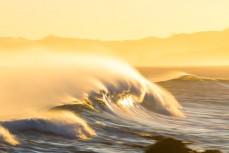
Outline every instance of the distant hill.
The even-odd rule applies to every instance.
[[[201,32],[190,34],[175,34],[170,37],[166,38],[149,37],[144,39],[138,40],[114,41],[105,41],[84,39],[70,38],[65,38],[53,36],[49,36],[44,38],[40,40],[29,40],[21,38],[10,38],[0,37],[0,51],[3,52],[16,51],[34,48],[44,50],[48,49],[49,50],[63,52],[80,52],[89,53],[106,54],[115,56],[126,60],[132,64],[140,66],[165,66],[178,65],[182,66],[191,65],[208,65],[212,63],[219,65],[229,65],[229,29],[221,31],[215,31]]]

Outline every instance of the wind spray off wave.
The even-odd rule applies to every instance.
[[[25,62],[19,59],[12,64],[2,67],[0,78],[0,100],[1,106],[4,111],[0,113],[3,119],[3,116],[22,115],[26,110],[28,113],[47,110],[55,106],[67,103],[70,103],[78,99],[84,99],[88,97],[92,97],[98,94],[104,93],[108,97],[112,97],[112,102],[117,103],[121,95],[128,94],[136,97],[136,102],[149,106],[152,105],[147,109],[161,113],[179,116],[184,116],[179,110],[180,106],[173,96],[156,85],[151,83],[142,77],[141,75],[128,65],[123,62],[109,58],[105,58],[83,55],[71,54],[43,53],[36,59],[36,63],[32,59]]]

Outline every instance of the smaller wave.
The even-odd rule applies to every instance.
[[[184,72],[173,72],[175,73],[166,74],[166,75],[161,77],[158,81],[154,81],[157,82],[162,82],[171,81],[182,80],[186,81],[184,80],[188,80],[192,81],[191,80],[195,81],[195,80],[199,81],[197,80],[202,81],[225,81],[229,80],[229,79],[223,78],[215,78],[200,76]]]
[[[185,75],[175,79],[173,80],[199,80],[212,81],[216,81],[221,79],[210,78],[208,77],[202,77],[194,75],[190,75],[192,74],[188,75]]]
[[[194,75],[189,73],[178,71],[172,71],[174,72],[170,72],[163,74],[161,74],[157,76],[150,79],[152,82],[164,82],[172,80],[176,80],[187,76],[196,76]]]
[[[67,111],[51,111],[39,117],[35,118],[28,119],[24,119],[12,121],[6,121],[2,123],[3,126],[8,128],[11,131],[15,131],[13,132],[19,131],[32,130],[45,133],[48,133],[69,138],[89,139],[91,137],[96,135],[96,133],[83,119],[71,112]]]
[[[0,125],[0,143],[3,143],[15,146],[15,145],[19,145],[20,143],[14,135],[9,132],[6,128]]]

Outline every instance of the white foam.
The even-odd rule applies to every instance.
[[[9,132],[6,128],[0,125],[0,143],[5,143],[11,145],[15,146],[13,145],[19,145],[20,143],[14,135]]]

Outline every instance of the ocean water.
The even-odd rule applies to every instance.
[[[69,153],[74,152],[119,153],[143,153],[145,147],[156,142],[152,137],[162,136],[175,138],[189,143],[189,147],[197,150],[214,149],[218,149],[225,153],[229,153],[229,68],[225,67],[193,68],[137,68],[136,71],[132,68],[123,68],[132,70],[127,73],[119,72],[112,73],[113,77],[109,74],[103,72],[104,78],[98,80],[102,80],[99,88],[95,90],[91,89],[82,98],[78,98],[76,93],[70,93],[75,99],[67,103],[49,106],[47,111],[43,111],[42,114],[27,117],[4,119],[0,122],[0,152],[16,152],[25,153],[54,152]],[[63,84],[71,84],[70,92],[75,88],[69,80],[75,77],[66,77]],[[60,86],[52,86],[52,88],[60,88]],[[61,94],[62,88],[57,94]],[[77,88],[77,92],[81,89],[82,88]],[[49,96],[45,99],[48,99],[53,96]],[[64,90],[68,91],[64,85]],[[44,90],[49,94],[48,90]]]

